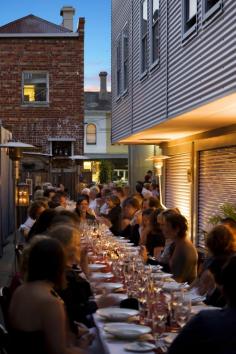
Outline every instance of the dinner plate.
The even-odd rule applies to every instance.
[[[163,279],[170,278],[174,275],[173,274],[161,272],[155,272],[157,273],[153,273],[153,277],[154,277],[158,279]]]
[[[146,326],[139,325],[128,323],[109,323],[105,325],[104,330],[108,333],[118,338],[123,339],[134,339],[140,337],[140,336],[151,332],[151,328]]]
[[[139,313],[139,311],[133,309],[114,307],[106,307],[108,308],[104,308],[98,309],[96,313],[101,317],[104,319],[108,320],[117,321],[124,321],[128,319],[129,317],[138,315]]]
[[[90,279],[93,280],[108,279],[114,277],[114,274],[112,273],[106,273],[94,272],[96,273],[92,273]]]
[[[221,309],[216,307],[210,306],[208,306],[204,304],[200,304],[202,305],[198,305],[192,306],[191,311],[191,313],[195,315],[196,313],[197,315],[200,311],[211,310],[219,310]]]
[[[119,289],[123,287],[123,284],[122,283],[106,282],[108,283],[100,282],[102,283],[98,283],[97,288],[100,288],[112,291]]]
[[[152,343],[146,342],[133,342],[125,345],[124,348],[126,351],[137,352],[137,353],[148,352],[153,350],[157,347]]]
[[[119,293],[115,293],[117,294],[112,294],[113,298],[114,296],[116,300],[117,298],[117,304],[119,300],[120,301],[124,300],[128,298],[128,295],[127,294]],[[95,300],[97,301],[102,297],[100,296],[105,296],[101,294],[97,294],[96,296],[95,294]]]
[[[202,296],[198,294],[195,288],[192,289],[188,292],[185,293],[185,298],[191,301],[193,305],[194,304],[197,304],[204,301],[205,300],[205,296]]]
[[[173,342],[176,337],[177,337],[178,333],[172,332],[168,332],[170,333],[165,333],[163,337],[164,342],[169,345]]]
[[[165,282],[163,286],[163,290],[170,291],[176,290],[185,289],[189,288],[189,285],[187,284],[178,283],[174,281],[170,281],[172,282]]]
[[[93,264],[89,264],[88,267],[90,271],[94,271],[99,270],[106,268],[106,265],[104,264],[95,263]]]

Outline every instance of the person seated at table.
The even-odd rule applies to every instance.
[[[111,195],[106,198],[106,202],[109,208],[108,210],[108,214],[103,214],[97,219],[106,224],[108,224],[107,225],[112,233],[117,236],[120,235],[121,225],[121,213],[120,200],[117,196],[113,195]]]
[[[97,310],[97,305],[94,300],[92,291],[90,285],[79,266],[80,256],[80,235],[77,229],[69,225],[61,225],[59,224],[50,230],[49,235],[53,238],[57,239],[62,244],[66,257],[66,277],[67,283],[63,290],[58,290],[58,292],[65,303],[66,309],[72,330],[75,329],[74,323],[75,321],[84,323],[87,326],[91,326],[93,323],[90,315]]]
[[[9,310],[9,323],[10,327],[9,331],[11,348],[10,353],[13,354],[19,353],[30,354],[52,354],[65,353],[69,354],[84,353],[83,349],[73,346],[67,347],[73,343],[67,343],[68,335],[66,321],[66,316],[63,302],[54,289],[55,287],[62,288],[64,280],[65,258],[63,249],[59,241],[48,238],[39,241],[33,245],[29,253],[27,279],[25,283],[17,288],[12,297]]]
[[[32,238],[36,235],[45,233],[50,226],[54,217],[59,213],[54,209],[47,209],[43,211],[37,220],[32,227],[28,235],[27,242],[30,242]]]
[[[136,198],[132,197],[128,197],[130,198],[125,199],[123,203],[121,219],[121,229],[120,236],[123,236],[127,238],[137,246],[139,243],[140,236],[139,233],[139,226],[140,226],[136,219],[136,215],[139,214],[140,206],[139,202]]]
[[[199,274],[197,278],[192,285],[192,287],[195,287],[200,295],[206,295],[206,303],[213,306],[222,307],[224,306],[226,302],[222,294],[218,288],[217,288],[215,279],[218,277],[224,265],[232,255],[234,255],[236,251],[236,235],[231,232],[229,228],[224,225],[217,225],[208,233],[206,243],[207,249],[209,253],[209,256],[202,266],[201,272]]]
[[[89,197],[86,195],[79,195],[77,201],[76,205],[75,212],[79,216],[80,222],[94,221],[95,219],[94,211],[89,208]]]
[[[157,222],[157,217],[158,211],[154,211],[153,209],[145,209],[142,213],[142,222],[141,226],[139,230],[140,234],[140,239],[141,253],[144,260],[148,261],[148,256],[156,258],[159,256],[165,245],[165,239],[159,226]]]
[[[43,211],[47,209],[47,205],[44,202],[40,201],[35,201],[33,202],[32,202],[28,209],[28,216],[26,220],[22,225],[21,223],[19,230],[21,234],[24,238],[23,237],[22,241],[26,241],[24,240],[27,239],[29,233],[34,224],[39,217]]]
[[[223,309],[207,310],[202,311],[191,319],[185,326],[173,342],[168,351],[168,354],[197,354],[201,353],[216,354],[236,354],[236,286],[235,282],[236,266],[236,257],[234,254],[228,261],[223,268],[218,281],[227,302],[227,306]]]
[[[112,190],[112,194],[117,196],[120,200],[120,204],[122,208],[123,202],[126,199],[124,191],[122,187],[114,187]]]
[[[187,222],[186,218],[182,215],[175,212],[166,210],[161,213],[162,220],[161,229],[166,239],[170,239],[171,243],[169,247],[170,251],[168,263],[170,271],[173,275],[175,280],[179,282],[188,282],[189,284],[193,282],[197,275],[197,263],[198,255],[196,249],[192,243],[187,236]]]
[[[154,209],[158,209],[161,208],[159,199],[155,197],[151,196],[153,197],[145,198],[143,199],[142,208],[143,210],[146,209],[150,208],[156,210]]]
[[[230,217],[226,217],[226,218],[221,219],[220,223],[223,225],[224,225],[229,228],[232,233],[235,234],[236,234],[236,221]]]

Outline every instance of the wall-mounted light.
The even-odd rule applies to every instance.
[[[167,159],[171,157],[164,155],[155,155],[145,159],[148,161],[153,161],[157,177],[158,177],[159,185],[159,192],[160,204],[165,210],[166,208],[167,207],[163,204],[162,193],[162,184],[161,180],[162,172],[163,162],[166,158]]]
[[[29,185],[25,183],[18,183],[16,187],[16,206],[29,206]]]

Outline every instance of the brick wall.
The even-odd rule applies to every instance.
[[[10,130],[13,134],[13,138],[31,144],[41,147],[43,152],[49,152],[49,144],[47,140],[50,137],[67,137],[76,138],[74,154],[83,154],[83,111],[84,99],[83,95],[84,87],[84,56],[83,31],[79,37],[68,38],[64,37],[56,38],[0,38],[0,117],[4,127]],[[37,70],[48,71],[49,75],[49,105],[42,107],[22,106],[22,71]]]

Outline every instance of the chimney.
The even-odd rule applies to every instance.
[[[71,6],[63,6],[63,7],[60,12],[60,15],[63,17],[62,26],[72,31],[73,31],[73,17],[75,13],[75,9]]]
[[[100,86],[99,99],[102,100],[107,100],[107,72],[101,72],[99,73],[100,79]]]

